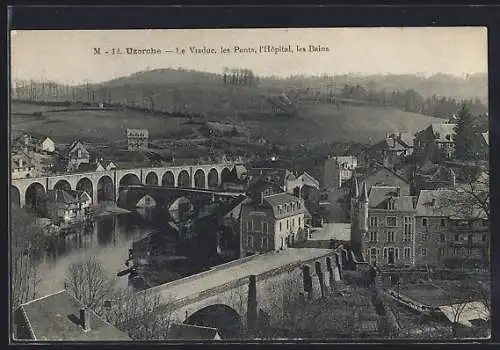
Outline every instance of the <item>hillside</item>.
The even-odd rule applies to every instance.
[[[432,122],[442,122],[443,120],[383,107],[365,106],[336,105],[324,103],[303,103],[294,117],[263,116],[259,118],[246,116],[242,114],[232,118],[235,125],[249,128],[252,138],[264,137],[274,143],[296,144],[301,143],[310,145],[322,142],[356,142],[365,143],[374,142],[383,137],[388,132],[416,132]],[[37,106],[39,111],[46,110],[42,116],[28,115],[38,110],[31,104],[13,103],[11,124],[13,131],[34,132],[52,137],[59,142],[68,143],[77,136],[84,140],[99,143],[113,143],[125,139],[126,128],[149,128],[152,140],[183,138],[202,141],[199,130],[200,125],[188,123],[186,119],[155,115],[128,110],[48,111],[42,106]]]

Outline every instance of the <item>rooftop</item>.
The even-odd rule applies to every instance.
[[[288,248],[278,253],[273,251],[268,253],[256,255],[242,261],[230,263],[226,266],[222,265],[204,273],[182,279],[156,287],[150,290],[152,292],[159,292],[161,297],[168,301],[172,298],[176,300],[196,295],[203,291],[223,285],[232,281],[252,275],[260,275],[264,273],[290,264],[303,262],[321,257],[332,252],[328,249],[302,248]]]
[[[82,306],[79,301],[64,290],[63,291],[40,298],[21,305],[20,307],[35,340],[63,340],[78,341],[131,340],[129,336],[115,327],[109,324],[100,318],[91,310],[87,310],[90,322],[90,331],[84,331],[81,325],[80,318],[80,310]]]
[[[387,202],[392,199],[394,202],[394,206],[395,210],[414,210],[416,197],[412,196],[400,196],[400,189],[395,186],[377,186],[371,186],[369,197],[369,207],[379,209],[387,209]]]
[[[437,190],[421,190],[417,201],[416,208],[418,216],[426,216],[449,217],[453,219],[482,218],[486,218],[486,213],[479,208],[474,208],[474,201],[470,198],[471,194],[450,189],[439,189]]]

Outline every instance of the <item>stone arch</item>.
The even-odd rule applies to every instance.
[[[46,210],[46,192],[44,186],[38,182],[34,182],[27,187],[25,194],[25,199],[26,207],[30,210],[38,214],[45,214]]]
[[[54,186],[53,189],[56,190],[63,190],[67,191],[71,190],[71,186],[69,182],[63,179],[62,179],[58,181],[57,181]]]
[[[169,187],[175,187],[175,178],[174,174],[170,171],[168,171],[164,173],[162,177],[162,186]]]
[[[184,323],[194,325],[216,328],[218,329],[223,339],[238,339],[242,337],[243,326],[242,317],[232,308],[224,304],[215,304],[203,308],[197,311],[188,317]]]
[[[309,265],[304,265],[302,266],[303,278],[303,287],[304,291],[308,294],[309,298],[311,298],[313,289],[312,286],[312,278],[310,269]]]
[[[148,185],[158,185],[158,175],[153,171],[152,171],[148,173],[146,177],[145,182]]]
[[[100,178],[99,179],[97,185],[97,201],[98,203],[104,201],[114,201],[115,192],[114,185],[113,181],[111,177],[107,175],[105,175]]]
[[[191,187],[190,175],[189,174],[186,170],[182,170],[179,174],[178,176],[177,187]]]
[[[136,174],[130,173],[125,175],[120,179],[119,183],[119,187],[131,185],[140,185],[141,183],[140,179],[139,178]]]
[[[92,199],[92,201],[95,201],[97,199],[93,198],[93,185],[91,181],[91,180],[86,177],[84,177],[77,182],[76,186],[76,190],[83,191],[87,193]]]
[[[211,188],[217,188],[219,185],[219,174],[216,168],[211,168],[208,174],[208,187]]]
[[[18,206],[19,208],[21,205],[21,197],[19,189],[16,186],[12,185],[10,187],[10,191],[11,203]]]
[[[203,189],[206,187],[205,172],[201,169],[199,169],[195,172],[194,177],[194,182],[195,188]]]
[[[231,180],[231,171],[226,167],[224,167],[221,172],[221,181],[220,179],[221,184],[232,181]]]

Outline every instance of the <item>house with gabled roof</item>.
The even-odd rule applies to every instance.
[[[84,191],[72,190],[55,189],[47,191],[47,211],[49,218],[50,218],[56,221],[68,222],[83,217],[92,203],[92,199],[90,195]]]
[[[266,195],[262,192],[256,193],[252,196],[250,201],[245,201],[242,205],[240,223],[241,230],[240,234],[241,240],[240,256],[244,257],[252,254],[271,251],[278,251],[294,245],[296,242],[307,241],[306,216],[308,212],[303,199],[298,198],[288,193],[284,192]]]
[[[428,154],[432,154],[437,150],[443,151],[448,158],[452,158],[455,150],[455,130],[456,124],[446,123],[439,124],[433,123],[423,130],[422,130],[415,134],[414,148],[416,153],[420,155]]]
[[[70,172],[77,170],[80,164],[90,164],[90,153],[87,148],[80,140],[76,139],[65,149],[62,155],[62,161],[66,166],[66,171]]]
[[[20,305],[14,313],[15,333],[15,340],[44,341],[78,341],[82,342],[91,341],[132,341],[129,335],[113,326],[102,319],[92,310],[84,307],[77,299],[65,290],[39,298]]]

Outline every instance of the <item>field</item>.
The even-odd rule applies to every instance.
[[[76,111],[48,112],[42,116],[24,115],[13,115],[11,119],[11,125],[13,132],[30,132],[51,137],[58,143],[69,143],[77,137],[88,142],[105,143],[110,143],[126,139],[126,128],[148,128],[151,138],[164,138],[169,132],[181,128],[186,119],[160,117],[127,110],[121,111],[117,110],[87,111]],[[31,113],[44,110],[44,106],[12,103],[12,113]]]
[[[275,143],[313,144],[321,142],[348,142],[373,143],[384,137],[387,132],[415,132],[434,122],[442,122],[442,119],[432,118],[417,114],[403,112],[395,109],[372,106],[355,106],[308,102],[300,105],[297,115],[289,117],[279,117],[271,114],[265,118],[232,117],[232,123],[250,128],[252,137],[264,137]],[[196,130],[200,126],[185,124],[187,119],[153,115],[128,110],[74,111],[46,112],[41,116],[29,115],[38,111],[53,110],[54,108],[13,102],[11,124],[13,132],[30,132],[51,137],[58,143],[69,143],[76,137],[88,142],[101,143],[112,143],[125,140],[126,128],[148,128],[152,140],[168,139],[177,136],[192,138],[197,136]],[[189,127],[193,131],[190,136]]]

